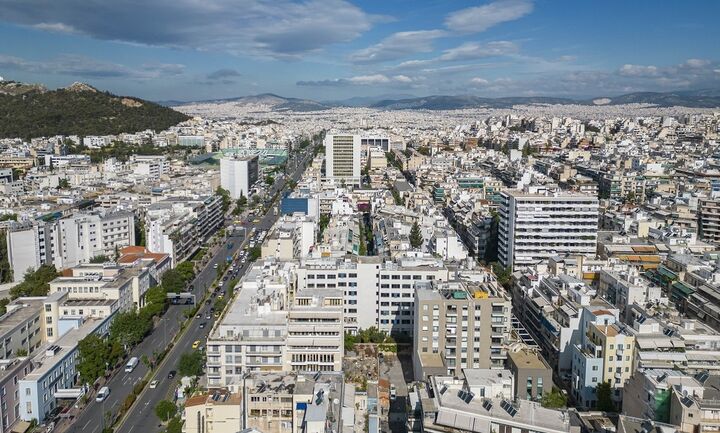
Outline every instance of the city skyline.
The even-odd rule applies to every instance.
[[[638,91],[669,91],[720,87],[720,68],[711,43],[720,37],[711,20],[720,10],[716,2],[639,2],[609,2],[585,4],[561,1],[502,0],[486,2],[347,2],[343,0],[206,2],[152,0],[141,5],[101,3],[88,5],[75,0],[62,0],[48,6],[37,0],[19,2],[0,0],[4,13],[0,21],[0,38],[7,42],[0,51],[0,75],[6,79],[43,83],[54,89],[79,80],[113,92],[157,100],[198,100],[266,93],[324,101],[374,95],[398,95],[467,94],[481,96],[554,96],[577,97],[609,96]]]

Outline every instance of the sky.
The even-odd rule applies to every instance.
[[[708,0],[501,0],[479,1],[447,0],[53,0],[0,0],[0,77],[17,81],[41,83],[53,89],[81,81],[111,92],[154,100],[204,100],[263,93],[325,101],[361,96],[439,95],[597,97],[641,91],[670,91],[720,88],[720,27],[716,22],[720,12],[720,1]]]

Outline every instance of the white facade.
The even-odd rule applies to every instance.
[[[596,197],[577,194],[546,194],[509,190],[501,193],[500,221],[498,239],[498,259],[503,266],[510,267],[534,264],[559,255],[583,255],[592,256],[596,254],[598,223],[598,201]]]
[[[361,177],[361,139],[359,135],[339,134],[327,134],[324,140],[326,164],[326,170],[325,175],[327,179],[334,180],[338,182],[344,182],[349,185],[360,185]]]
[[[239,158],[222,158],[220,162],[220,170],[221,186],[229,192],[232,199],[238,199],[241,195],[249,198],[251,186],[257,181],[259,168],[258,163],[259,159],[257,155]]]
[[[49,222],[35,222],[31,224],[19,224],[10,228],[7,239],[9,260],[15,282],[22,281],[25,272],[30,269],[36,269],[45,264],[53,264],[58,270],[88,262],[93,258],[101,255],[114,256],[116,249],[135,244],[134,215],[128,211],[103,214],[90,214],[78,213],[69,217]]]

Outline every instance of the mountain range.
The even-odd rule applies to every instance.
[[[271,106],[275,111],[311,111],[324,110],[336,107],[365,107],[389,110],[415,109],[434,110],[444,110],[478,108],[511,108],[515,105],[545,104],[550,105],[584,105],[589,106],[618,105],[634,103],[651,105],[662,107],[679,106],[693,108],[720,108],[720,89],[704,89],[702,90],[667,92],[638,92],[608,97],[600,97],[589,99],[579,99],[537,96],[538,97],[506,97],[490,98],[467,95],[436,95],[421,97],[410,95],[384,95],[372,97],[358,97],[342,100],[320,102],[307,99],[289,98],[270,93],[223,99],[187,102],[175,101],[164,101],[159,103],[170,106],[179,106],[192,103],[214,103],[259,104]]]

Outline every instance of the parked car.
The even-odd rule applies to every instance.
[[[149,387],[151,389],[155,389],[157,386],[159,382],[158,380],[154,380],[150,382]]]
[[[175,370],[171,370],[168,374],[168,379],[173,379],[175,377],[176,373],[176,371]]]

